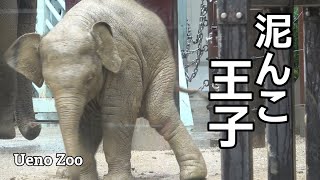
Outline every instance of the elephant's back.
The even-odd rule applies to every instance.
[[[127,52],[134,53],[141,62],[138,62],[142,68],[149,68],[153,69],[161,60],[172,54],[171,45],[166,28],[160,17],[133,0],[82,0],[67,13],[63,21],[73,21],[72,24],[76,24],[81,26],[89,31],[91,30],[93,24],[102,21],[107,23],[112,27],[116,43],[117,43],[121,46],[124,46],[119,49],[127,49]],[[125,6],[124,3],[128,3]]]
[[[140,45],[144,56],[147,60],[151,67],[153,62],[153,64],[158,64],[162,59],[166,58],[171,51],[171,44],[168,35],[167,29],[165,25],[159,16],[155,13],[144,7],[138,3],[134,1],[130,1],[129,5],[125,6],[116,0],[111,0],[117,2],[119,8],[118,10],[114,10],[124,23],[128,30],[135,34],[139,41],[139,47]]]
[[[130,42],[132,48],[136,51],[137,55],[142,62],[137,62],[143,67],[141,68],[154,69],[160,62],[160,61],[166,58],[172,54],[171,45],[167,32],[167,29],[160,17],[153,12],[145,8],[138,3],[132,0],[125,0],[121,1],[117,0],[110,0],[106,1],[102,1],[105,3],[99,6],[101,7],[104,15],[104,20],[110,23],[115,29],[116,36],[119,36],[120,39],[124,37],[122,40]],[[125,1],[126,5],[123,4]]]

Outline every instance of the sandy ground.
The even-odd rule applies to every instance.
[[[13,153],[25,153],[29,156],[50,156],[55,160],[57,160],[55,153],[63,153],[64,151],[59,128],[51,125],[51,127],[44,126],[40,137],[32,141],[26,141],[19,133],[14,140],[0,140],[0,180],[50,180],[67,179],[59,177],[56,173],[58,168],[55,164],[55,161],[52,166],[34,167],[36,166],[16,166],[14,163]],[[132,172],[136,179],[160,179],[171,180],[179,179],[179,168],[172,151],[132,151]],[[221,165],[220,156],[220,148],[209,148],[207,149],[200,149],[206,161],[209,175],[207,179],[210,180],[221,180],[220,165]],[[267,180],[267,152],[266,148],[261,148],[253,150],[254,164],[254,180]],[[306,170],[305,161],[305,142],[303,138],[297,137],[296,144],[297,144],[296,151],[296,162],[297,180],[305,180],[305,174]],[[104,159],[104,156],[100,147],[100,149],[96,156],[98,167],[98,171],[101,178],[107,173],[107,164]]]

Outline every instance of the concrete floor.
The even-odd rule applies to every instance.
[[[56,173],[58,168],[56,165],[56,153],[64,153],[64,149],[59,126],[50,124],[43,124],[40,136],[32,141],[25,140],[17,129],[17,137],[12,140],[0,140],[0,180],[57,180],[66,179],[60,174]],[[132,174],[138,179],[148,179],[152,180],[156,179],[169,180],[179,180],[179,167],[171,150],[151,151],[140,151],[134,150],[132,153]],[[221,162],[220,149],[216,147],[201,147],[201,151],[206,161],[208,172],[208,176],[207,180],[221,180]],[[52,166],[16,166],[14,163],[13,153],[25,153],[30,156],[49,156],[53,158],[54,162]],[[253,150],[254,176],[254,180],[267,180],[267,148],[258,148]],[[305,142],[304,138],[297,137],[296,157],[297,173],[297,179],[304,180],[306,171],[305,158]],[[101,180],[108,171],[101,146],[96,156],[97,163],[97,167]],[[209,136],[205,133],[197,132],[191,132],[192,136],[199,145],[201,141],[206,142]],[[140,135],[139,137],[144,137]]]
[[[16,131],[17,135],[15,139],[11,140],[0,140],[0,153],[27,152],[25,153],[34,152],[53,153],[60,152],[64,152],[64,150],[62,138],[59,125],[57,124],[52,124],[44,123],[40,134],[37,138],[31,141],[26,140],[19,132],[18,128]],[[139,120],[137,125],[133,139],[133,150],[151,151],[156,150],[170,150],[170,148],[165,145],[161,145],[161,143],[166,143],[163,139],[154,129],[150,128],[148,124],[145,124],[145,120]],[[210,139],[217,140],[218,134],[210,132],[202,132],[191,130],[190,135],[191,133],[192,138],[200,148],[210,148]],[[159,147],[164,146],[166,147]]]
[[[63,179],[62,175],[57,175],[56,172],[58,168],[56,165],[56,153],[63,153],[65,152],[61,135],[59,125],[55,124],[42,124],[42,130],[40,135],[35,140],[29,141],[23,138],[23,137],[16,128],[17,135],[15,139],[9,140],[0,140],[0,180],[5,179],[13,180],[38,179]],[[133,152],[133,161],[137,162],[133,164],[133,174],[139,179],[179,179],[178,175],[179,171],[178,165],[175,160],[174,155],[171,150],[165,150],[169,147],[163,144],[165,143],[162,139],[153,129],[145,126],[138,126],[138,127],[134,136],[133,146],[137,148],[139,151]],[[13,153],[26,153],[27,156],[50,156],[54,161],[53,165],[48,167],[42,167],[16,166],[14,163]],[[100,175],[107,174],[107,165],[104,159],[102,148],[100,146],[96,157],[97,161],[100,165],[98,168]],[[163,161],[159,159],[166,159],[167,163],[167,166],[171,166],[168,171],[166,166],[160,167]],[[197,144],[201,144],[201,139],[206,138],[203,135],[196,138],[200,140]],[[141,151],[144,148],[148,150],[160,149],[160,151]],[[144,162],[146,157],[150,157],[151,162]],[[142,169],[134,168],[134,166],[142,167]],[[141,120],[139,124],[146,123]],[[159,163],[153,163],[158,159]],[[150,164],[153,164],[153,169],[151,168]]]
[[[0,140],[0,150],[1,154],[5,153],[22,152],[28,153],[33,152],[53,153],[60,152],[64,152],[64,149],[61,135],[59,126],[56,124],[42,124],[42,129],[40,135],[35,139],[31,141],[27,140],[20,134],[18,129],[16,129],[16,131],[17,135],[15,139],[11,140]]]

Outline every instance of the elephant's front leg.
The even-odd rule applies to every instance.
[[[109,96],[107,105],[102,108],[104,120],[103,127],[103,146],[106,160],[108,164],[108,174],[103,178],[106,180],[128,180],[133,179],[131,172],[131,150],[132,138],[134,130],[136,120],[138,112],[138,107],[132,104],[132,101],[123,100],[125,96]]]
[[[102,135],[101,120],[100,111],[97,111],[94,105],[96,103],[90,103],[86,106],[83,116],[82,114],[79,130],[79,134],[81,146],[81,154],[86,156],[82,156],[83,160],[83,164],[81,165],[81,169],[80,180],[98,180],[98,174],[96,164],[95,155],[97,151],[102,139]],[[71,178],[69,170],[64,166],[58,168],[56,175],[60,178]]]

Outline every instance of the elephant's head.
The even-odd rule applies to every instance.
[[[18,38],[5,53],[5,59],[9,66],[29,79],[40,88],[45,80],[49,87],[56,93],[67,90],[78,91],[73,93],[85,95],[88,101],[92,95],[98,94],[94,90],[99,89],[94,86],[101,80],[102,74],[102,67],[116,74],[120,69],[122,61],[119,56],[118,52],[113,40],[112,29],[107,23],[99,22],[94,25],[89,33],[79,29],[68,29],[69,33],[66,35],[64,31],[54,32],[50,32],[45,37],[41,38],[39,34],[31,33],[26,34]]]
[[[122,61],[115,46],[112,28],[106,23],[100,21],[87,30],[78,28],[72,29],[62,28],[58,29],[54,29],[41,39],[40,34],[30,33],[19,37],[5,53],[5,60],[11,67],[29,79],[35,84],[40,87],[45,82],[53,92],[56,102],[56,106],[60,119],[60,125],[67,153],[71,156],[78,156],[81,148],[77,142],[79,142],[78,131],[80,119],[84,109],[85,104],[94,98],[101,90],[104,83],[104,78],[103,73],[106,70],[116,74],[120,69]]]

